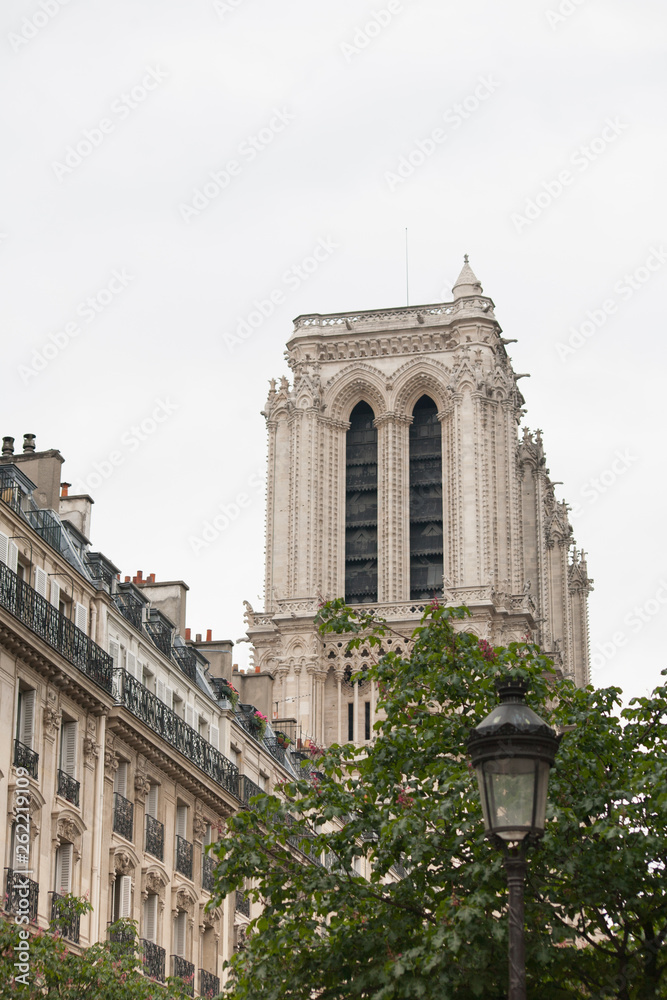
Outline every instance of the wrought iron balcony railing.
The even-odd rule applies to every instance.
[[[202,888],[209,892],[213,891],[215,881],[214,874],[214,870],[216,866],[216,859],[209,854],[204,854],[202,858]]]
[[[38,767],[39,755],[33,750],[18,740],[14,740],[14,766],[24,768],[32,778],[38,779]]]
[[[161,982],[165,982],[166,956],[165,949],[146,939],[141,939],[141,945],[143,949],[143,964],[145,972],[148,976]]]
[[[17,916],[23,916],[27,914],[31,923],[35,923],[37,919],[39,887],[38,883],[28,878],[20,872],[11,868],[7,868],[6,887],[4,901],[4,908],[7,913]]]
[[[197,657],[193,650],[186,646],[173,646],[171,652],[181,671],[188,676],[191,680],[196,681],[197,677],[197,672],[196,667],[197,661]]]
[[[200,968],[200,983],[199,996],[207,999],[215,997],[220,993],[220,978]]]
[[[77,780],[63,770],[58,769],[58,783],[57,794],[76,806],[79,807],[80,784]]]
[[[121,922],[107,923],[108,938],[109,942],[117,948],[114,949],[121,952],[136,948],[137,943],[136,938],[136,931],[134,925],[125,925]]]
[[[235,900],[235,907],[236,911],[247,917],[250,917],[250,901],[246,895],[237,889]]]
[[[182,956],[172,955],[172,975],[182,979],[184,983],[184,992],[190,996],[194,996],[194,982],[195,968],[194,964],[181,957]]]
[[[68,900],[66,896],[53,892],[51,906],[51,922],[57,924],[57,928],[64,938],[74,943],[79,943],[80,915],[68,911]]]
[[[65,659],[109,693],[112,689],[112,658],[44,598],[22,580],[4,564],[0,562],[0,606],[8,612],[59,653]]]
[[[18,482],[14,479],[9,470],[0,467],[0,498],[14,510],[17,514],[22,515],[22,500],[25,495]]]
[[[251,797],[260,794],[264,794],[264,790],[250,778],[245,775],[239,775],[239,794],[238,796],[243,803],[248,805]]]
[[[61,525],[53,512],[47,509],[28,509],[25,513],[26,518],[36,532],[57,552],[61,552],[61,543],[62,529]]]
[[[175,857],[175,869],[188,878],[192,880],[193,870],[193,844],[176,834]]]
[[[134,815],[133,817],[134,804],[119,793],[114,793],[113,812],[113,830],[130,841],[134,839],[133,823]]]
[[[161,861],[163,860],[164,850],[164,825],[159,821],[150,815],[146,815],[145,848],[146,852],[149,853]]]
[[[131,591],[119,589],[113,596],[114,603],[122,615],[140,631],[142,627],[143,609],[146,603]]]
[[[284,766],[286,762],[286,758],[287,748],[282,745],[276,737],[264,737],[263,742],[265,746],[275,759]]]
[[[177,750],[218,784],[238,798],[238,768],[163,702],[145,688],[140,682],[123,670],[117,670],[116,695],[118,702],[143,722],[169,745]]]

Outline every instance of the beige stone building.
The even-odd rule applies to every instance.
[[[208,912],[213,865],[204,848],[222,833],[226,817],[246,804],[251,795],[295,774],[300,761],[296,745],[286,751],[270,727],[263,734],[251,703],[233,704],[231,642],[197,638],[192,642],[185,626],[187,586],[182,581],[161,582],[141,574],[121,580],[116,565],[89,544],[92,498],[67,495],[67,484],[61,485],[63,457],[56,451],[36,452],[33,435],[25,435],[23,453],[14,455],[12,438],[4,438],[0,470],[0,813],[3,817],[4,911],[10,916],[26,905],[32,926],[48,927],[58,898],[70,893],[91,900],[92,911],[70,925],[67,935],[73,947],[84,947],[105,938],[109,924],[122,916],[135,919],[143,945],[145,972],[159,980],[176,973],[191,981],[193,995],[217,993],[224,962],[240,944],[250,917],[250,904],[242,892]],[[243,698],[259,696],[258,708],[269,709],[271,678],[234,676]]]
[[[349,682],[351,672],[361,668],[368,651],[345,655],[343,642],[319,638],[313,623],[319,600],[344,596],[350,604],[370,604],[407,637],[432,597],[452,605],[467,604],[473,617],[465,626],[496,645],[530,635],[550,654],[565,675],[584,685],[588,680],[587,594],[591,588],[583,552],[576,550],[566,504],[556,500],[540,434],[521,427],[524,399],[495,312],[466,259],[448,303],[370,311],[297,317],[285,356],[293,377],[272,383],[264,411],[268,432],[265,605],[258,613],[247,606],[248,635],[253,644],[256,668],[274,675],[273,714],[280,719],[292,717],[321,742],[370,739],[375,715],[375,695],[369,684]]]

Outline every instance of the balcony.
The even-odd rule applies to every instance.
[[[69,774],[60,769],[58,771],[58,779],[57,794],[79,808],[80,783]]]
[[[131,584],[117,584],[118,590],[113,596],[114,603],[124,618],[140,631],[142,627],[143,610],[147,602],[134,592]]]
[[[132,802],[120,794],[121,793],[114,793],[113,809],[113,831],[119,834],[131,842],[133,839],[133,812],[134,806]]]
[[[248,805],[252,796],[265,794],[263,789],[251,779],[245,775],[241,775],[239,778],[239,799],[246,805]]]
[[[164,849],[164,825],[159,821],[150,815],[146,815],[145,846],[145,851],[149,853],[161,861],[163,861]]]
[[[218,977],[200,968],[200,985],[199,996],[203,998],[212,998],[217,996],[220,992],[220,981]]]
[[[117,674],[117,701],[139,719],[145,723],[151,731],[184,756],[219,785],[238,798],[238,768],[216,749],[163,702],[150,692],[139,682],[125,671],[119,670]]]
[[[235,899],[235,910],[248,918],[250,917],[250,901],[246,895],[237,889]]]
[[[23,767],[32,778],[37,779],[38,775],[38,766],[39,756],[36,752],[19,741],[20,740],[14,740],[14,767]]]
[[[153,942],[141,938],[141,944],[143,951],[143,965],[146,975],[161,982],[165,982],[166,954],[165,950]]]
[[[194,984],[195,966],[180,956],[172,955],[172,976],[181,978],[184,984],[183,991],[190,996],[194,996]]]
[[[215,884],[214,870],[216,866],[216,859],[209,854],[204,854],[202,858],[202,887],[205,891],[212,892]]]
[[[108,939],[112,947],[112,953],[123,953],[136,950],[136,932],[134,924],[129,925],[122,920],[107,924]]]
[[[0,563],[0,606],[53,648],[64,658],[106,691],[112,692],[112,658],[45,599],[23,581],[3,563]]]
[[[15,470],[4,467],[0,467],[0,499],[13,509],[19,515],[23,515],[22,502],[25,495],[25,485],[21,489],[21,484],[13,474]]]
[[[6,912],[18,917],[27,914],[31,923],[36,923],[37,919],[39,887],[38,883],[26,877],[22,873],[11,868],[7,868],[6,887],[4,902],[4,908]]]
[[[174,627],[172,623],[157,608],[151,608],[146,619],[143,623],[146,631],[156,646],[165,656],[170,657]]]
[[[186,876],[188,879],[192,880],[193,874],[193,844],[176,834],[175,857],[175,862],[174,866],[175,870]]]
[[[53,892],[51,906],[51,923],[57,923],[57,928],[65,939],[78,944],[79,940],[79,934],[80,918],[79,914],[71,912],[71,910],[68,897]]]
[[[46,509],[30,509],[25,512],[25,516],[32,527],[49,546],[59,553],[61,552],[62,527],[53,511]]]
[[[196,667],[198,658],[193,650],[186,646],[174,646],[170,649],[174,659],[183,673],[196,683],[197,675]]]

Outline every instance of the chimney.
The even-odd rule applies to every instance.
[[[138,570],[136,575],[133,579],[132,583],[138,584],[143,582],[143,571],[139,570]]]
[[[191,640],[191,629],[186,627],[185,632],[185,638],[186,642],[192,641]]]
[[[23,447],[23,453],[35,453],[35,442],[36,436],[33,434],[24,434]]]
[[[153,572],[154,573],[150,573],[147,579],[148,579],[148,582],[153,583],[155,582],[155,573]]]
[[[129,575],[127,576],[125,576],[125,578],[124,582],[127,583],[131,582],[131,579]]]
[[[238,664],[233,664],[233,673],[238,673],[239,671]]]
[[[212,630],[208,629],[206,633],[206,642],[211,642],[212,640]]]
[[[2,454],[4,456],[9,456],[13,455],[14,451],[14,437],[3,437]]]
[[[201,642],[202,638],[201,634],[199,633],[197,633],[195,637],[195,641],[199,643]]]
[[[60,483],[61,489],[61,498],[65,498],[68,497],[68,489],[72,484],[66,482]]]

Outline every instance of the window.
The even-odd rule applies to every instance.
[[[149,789],[146,801],[146,814],[156,819],[158,818],[158,803],[159,785],[155,783],[151,783]]]
[[[186,957],[187,918],[187,912],[180,910],[174,920],[174,955],[181,957]]]
[[[187,841],[188,809],[188,805],[179,804],[177,805],[176,818],[176,835]]]
[[[441,428],[435,403],[428,396],[422,396],[415,405],[409,434],[410,466],[410,600],[430,600],[443,594],[444,551],[443,537],[442,462]]]
[[[18,700],[17,729],[17,739],[25,748],[33,749],[36,700],[36,691],[33,689],[20,690]]]
[[[59,846],[56,852],[56,863],[55,892],[62,896],[72,892],[72,887],[73,845],[70,843],[64,843]]]
[[[60,770],[71,777],[75,777],[76,769],[77,727],[76,721],[63,721],[61,727],[60,756]]]
[[[0,532],[0,562],[4,563],[11,571],[17,573],[18,557],[18,547],[8,536]]]
[[[370,701],[366,701],[364,704],[364,719],[365,733],[364,737],[365,741],[369,741],[371,738],[371,724]]]
[[[114,777],[114,792],[126,798],[127,796],[128,770],[129,765],[127,761],[120,761]]]
[[[158,909],[158,895],[155,893],[149,893],[143,904],[143,930],[142,937],[146,940],[153,943],[157,943]]]
[[[348,702],[348,741],[354,741],[354,706],[353,702]]]
[[[347,432],[346,441],[345,582],[345,600],[353,604],[375,602],[377,597],[377,431],[374,426],[374,412],[366,402],[360,402],[354,408],[350,416],[350,427]]]
[[[113,887],[112,920],[114,922],[120,919],[126,919],[132,917],[131,898],[131,886],[132,880],[130,875],[123,875],[116,877]]]

